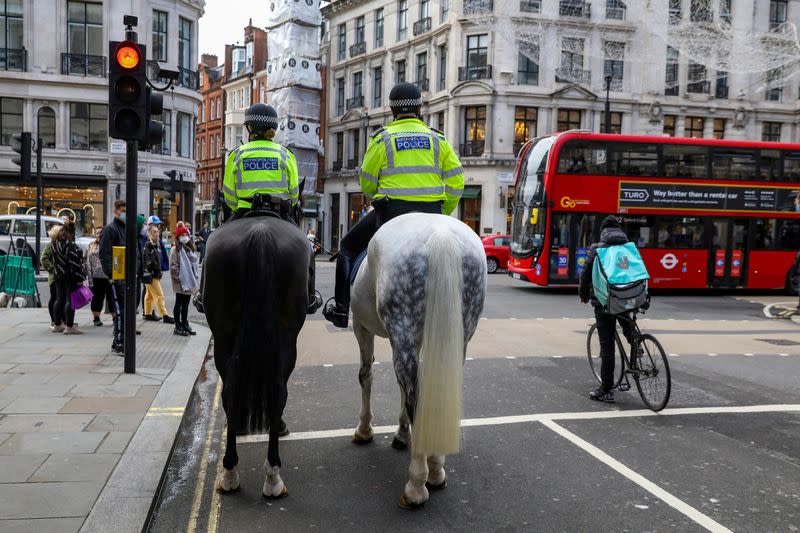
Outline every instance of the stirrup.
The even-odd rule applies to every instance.
[[[307,310],[307,314],[314,314],[323,304],[321,294],[319,291],[315,290],[312,300],[309,304]]]
[[[327,301],[323,310],[323,315],[325,319],[333,324],[334,326],[347,329],[349,320],[349,311],[342,313],[339,309],[334,297],[332,297]]]
[[[197,311],[202,314],[205,314],[203,301],[202,300],[201,292],[199,290],[194,293],[192,298],[192,302]]]

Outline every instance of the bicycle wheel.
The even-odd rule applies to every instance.
[[[633,356],[635,367],[631,372],[642,400],[648,408],[656,412],[662,410],[668,403],[671,391],[671,377],[667,355],[663,348],[655,337],[649,334],[642,334],[637,344],[639,356]]]
[[[599,336],[597,333],[597,325],[593,323],[587,337],[587,355],[590,366],[597,381],[602,384],[601,373],[601,368],[600,347]],[[623,373],[624,369],[622,360],[622,356],[617,348],[615,351],[615,370],[614,387],[618,387],[623,378]],[[617,334],[621,334],[620,330]]]

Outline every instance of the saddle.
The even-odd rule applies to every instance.
[[[269,216],[282,219],[297,224],[298,222],[295,218],[295,214],[291,201],[267,194],[259,194],[254,195],[251,202],[252,206],[250,210],[244,217],[252,217]]]
[[[364,260],[367,256],[368,250],[366,249],[360,253],[355,260],[352,265],[349,278],[349,284],[353,285],[359,270]]]

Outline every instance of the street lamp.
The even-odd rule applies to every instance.
[[[604,79],[606,83],[606,95],[604,113],[604,133],[610,133],[611,125],[610,108],[610,104],[609,95],[611,82],[613,78],[610,74],[606,75]]]

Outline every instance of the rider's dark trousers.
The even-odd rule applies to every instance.
[[[615,354],[615,329],[617,320],[621,326],[624,335],[630,343],[632,336],[632,326],[630,322],[610,314],[604,312],[600,306],[594,308],[600,345],[601,367],[601,378],[603,391],[610,392],[614,386]]]

